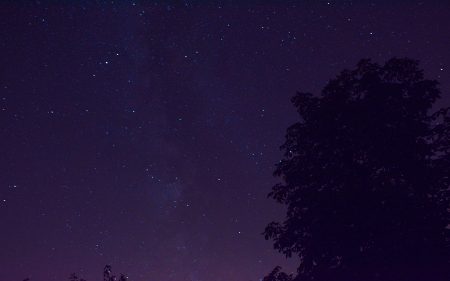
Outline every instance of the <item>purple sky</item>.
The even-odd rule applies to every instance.
[[[76,272],[89,281],[100,280],[103,266],[110,263],[115,273],[126,272],[132,281],[256,281],[278,264],[287,265],[286,261],[261,234],[268,221],[283,218],[283,208],[265,197],[277,179],[272,177],[273,165],[282,157],[277,147],[282,143],[286,127],[295,121],[296,114],[288,99],[298,90],[317,92],[343,68],[352,68],[360,58],[370,58],[381,63],[394,56],[419,59],[427,77],[440,80],[444,96],[441,105],[450,104],[450,2],[446,1],[354,1],[311,1],[307,4],[232,4],[228,3],[198,4],[186,1],[178,5],[150,2],[104,1],[100,3],[52,4],[41,1],[18,4],[11,1],[0,3],[0,131],[0,280],[21,280],[29,276],[34,281],[64,280],[71,272]]]

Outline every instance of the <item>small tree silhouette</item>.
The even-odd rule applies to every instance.
[[[69,277],[69,281],[86,281],[85,279],[81,278],[80,279],[76,273],[72,273]]]
[[[113,275],[112,274],[112,267],[109,265],[105,265],[103,273],[103,281],[116,281],[116,277]]]
[[[112,275],[112,267],[109,265],[105,265],[103,272],[103,280],[106,281],[116,281],[116,276]],[[69,277],[69,281],[86,281],[85,279],[78,277],[79,276],[75,273],[71,273]],[[117,281],[127,281],[128,279],[125,274],[121,274],[119,280]],[[30,281],[30,278],[27,278],[22,281]]]
[[[69,277],[69,281],[79,281],[79,278],[77,274],[76,273],[72,273]]]
[[[327,84],[319,97],[308,93],[299,93],[292,99],[301,119],[287,129],[286,140],[282,148],[285,157],[276,166],[274,175],[280,177],[282,182],[274,186],[269,196],[287,207],[287,216],[283,222],[272,222],[265,229],[265,238],[274,240],[274,248],[289,257],[296,254],[300,261],[297,276],[286,275],[277,267],[265,280],[406,280],[443,280],[449,276],[449,254],[447,249],[449,216],[450,134],[450,111],[445,108],[432,115],[429,111],[440,95],[437,81],[425,79],[415,60],[394,58],[381,65],[365,60],[360,61],[355,70],[345,70]]]

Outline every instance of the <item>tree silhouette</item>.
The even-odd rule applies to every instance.
[[[287,274],[283,272],[281,272],[281,268],[282,267],[278,266],[274,268],[270,274],[263,278],[263,281],[292,281],[293,279],[293,278],[292,274]]]
[[[69,277],[69,281],[86,281],[85,279],[81,278],[80,279],[76,273],[72,273]]]
[[[112,267],[109,265],[105,265],[103,273],[103,281],[116,281],[116,277],[113,275],[112,274]]]
[[[269,196],[287,207],[286,219],[282,222],[272,222],[265,229],[265,238],[274,240],[274,248],[289,257],[294,255],[299,257],[298,275],[292,276],[282,273],[278,267],[266,277],[265,281],[274,280],[442,280],[449,276],[448,230],[449,218],[450,132],[450,111],[444,108],[431,115],[432,106],[440,96],[438,81],[425,79],[415,60],[394,58],[381,65],[365,60],[359,62],[355,70],[345,70],[327,84],[318,97],[308,93],[298,93],[292,100],[300,116],[300,120],[288,128],[285,142],[281,148],[285,156],[276,166],[274,175],[281,178],[281,183],[274,186]]]
[[[103,280],[106,281],[116,281],[116,276],[112,275],[112,267],[109,265],[105,265],[104,269],[103,270]],[[70,280],[68,281],[86,281],[85,279],[81,278],[75,273],[71,273],[68,279]],[[120,281],[124,281],[128,280],[128,277],[125,276],[127,275],[121,274],[119,279],[117,280]],[[22,281],[30,281],[30,278],[27,278]]]
[[[69,277],[69,281],[79,281],[79,278],[77,274],[76,273],[72,273]]]

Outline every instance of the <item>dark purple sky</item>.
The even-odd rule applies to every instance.
[[[10,1],[0,3],[0,127],[1,131],[0,184],[0,280],[21,280],[26,277],[39,281],[64,280],[72,271],[91,281],[100,280],[103,266],[110,263],[115,273],[126,272],[132,281],[256,281],[278,264],[286,265],[286,260],[260,235],[267,223],[283,216],[283,209],[265,197],[276,180],[272,176],[273,165],[282,157],[277,147],[282,144],[285,130],[297,117],[288,99],[298,90],[318,92],[326,82],[344,68],[352,68],[360,58],[371,58],[380,63],[393,56],[407,56],[420,60],[427,77],[441,80],[444,95],[450,90],[450,1],[387,1],[383,3],[364,1],[311,1],[307,4],[224,4],[193,4],[190,0],[178,5],[149,2],[103,1],[99,4],[48,4],[44,1],[18,5]],[[440,104],[449,104],[448,94]]]

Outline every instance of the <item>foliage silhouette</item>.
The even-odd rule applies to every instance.
[[[281,272],[281,268],[282,267],[278,266],[274,268],[270,274],[263,278],[263,281],[289,281],[293,280],[293,275],[291,274],[287,274],[283,272]]]
[[[116,277],[113,275],[112,274],[112,267],[109,265],[105,265],[103,272],[103,281],[116,281]]]
[[[281,147],[285,157],[276,165],[274,175],[281,178],[281,183],[275,185],[268,196],[287,206],[286,219],[282,222],[271,222],[264,231],[265,238],[274,240],[274,248],[289,257],[293,255],[300,257],[296,276],[284,274],[278,266],[263,280],[268,281],[309,280],[447,280],[449,264],[448,242],[450,153],[450,109],[443,109],[430,114],[433,105],[440,96],[437,80],[426,80],[416,60],[394,58],[381,65],[362,59],[354,70],[345,70],[327,84],[318,97],[308,93],[297,93],[292,101],[300,116],[300,120],[288,128],[285,142]]]
[[[105,265],[104,269],[103,270],[103,280],[106,281],[117,281],[116,276],[112,275],[112,267],[109,265]],[[84,279],[79,277],[76,273],[72,273],[69,277],[69,281],[87,281]],[[119,279],[117,280],[120,281],[126,281],[129,279],[123,274],[121,274]],[[30,281],[30,278],[27,278],[22,281]]]
[[[69,277],[69,281],[86,281],[85,279],[81,278],[80,279],[76,273],[72,273]]]

